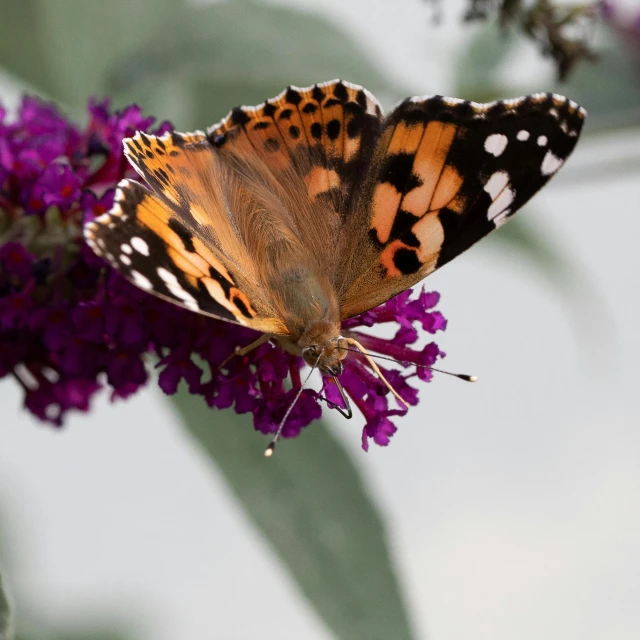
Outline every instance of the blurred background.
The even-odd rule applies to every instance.
[[[557,65],[516,24],[500,29],[496,10],[472,24],[461,19],[470,6],[491,3],[360,0],[199,1],[157,0],[2,0],[0,7],[0,100],[12,113],[24,91],[53,100],[71,117],[83,122],[88,97],[111,95],[117,107],[132,102],[185,131],[217,122],[234,104],[257,104],[289,84],[306,85],[338,77],[369,87],[388,108],[407,95],[438,93],[479,100],[555,90],[581,103],[591,113],[582,139],[565,169],[511,224],[427,280],[428,288],[442,292],[440,308],[450,323],[437,342],[448,354],[445,367],[479,375],[474,386],[441,376],[421,389],[421,403],[402,420],[389,448],[360,451],[360,425],[330,415],[282,448],[273,461],[262,459],[263,439],[236,415],[215,414],[184,393],[168,400],[154,384],[128,401],[110,404],[104,396],[89,415],[75,415],[61,432],[39,424],[21,410],[21,392],[9,379],[0,384],[0,560],[22,640],[174,640],[178,638],[350,639],[521,640],[640,638],[640,409],[636,382],[640,349],[640,2],[608,2],[588,33],[597,62],[579,61],[560,84]]]

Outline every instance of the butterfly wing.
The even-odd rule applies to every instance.
[[[361,196],[353,214],[345,224],[342,253],[349,257],[338,286],[342,319],[351,317],[374,307],[416,283],[464,251],[480,239],[504,223],[548,181],[564,163],[576,144],[586,112],[572,101],[555,94],[536,94],[518,99],[482,104],[436,96],[410,98],[401,103],[387,118],[377,144]]]
[[[124,180],[118,185],[112,209],[84,226],[84,237],[94,252],[104,258],[134,284],[147,291],[191,310],[273,334],[288,334],[287,330],[270,305],[260,286],[252,263],[225,213],[226,195],[220,186],[224,181],[224,171],[215,160],[213,151],[204,134],[168,134],[158,137],[137,133],[134,138],[125,140],[125,153],[153,190],[135,181]]]

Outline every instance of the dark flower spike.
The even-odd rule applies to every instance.
[[[418,375],[394,369],[377,368],[401,398],[402,410],[389,407],[389,388],[375,375],[376,365],[358,349],[345,363],[339,379],[324,378],[321,394],[306,388],[302,381],[306,363],[249,329],[191,313],[134,288],[87,247],[81,235],[81,226],[111,209],[118,181],[135,175],[122,151],[122,139],[140,130],[160,135],[172,128],[167,122],[153,130],[153,119],[144,116],[137,105],[113,112],[107,101],[89,103],[89,123],[83,130],[72,124],[51,105],[32,98],[24,98],[15,122],[5,122],[0,108],[0,378],[12,376],[23,388],[25,408],[42,420],[60,428],[71,410],[87,412],[96,393],[107,386],[112,400],[127,398],[147,383],[154,361],[159,371],[158,384],[165,393],[174,394],[183,380],[191,393],[203,396],[209,406],[253,414],[254,428],[277,439],[297,436],[301,429],[320,417],[322,401],[349,417],[354,404],[364,417],[363,448],[367,449],[369,439],[384,447],[396,429],[390,419],[417,403],[417,391],[412,385],[414,377],[429,381],[431,368],[444,355],[433,342],[421,349],[414,348],[420,327],[431,335],[446,328],[446,320],[435,308],[440,295],[423,291],[413,298],[409,290],[376,308],[343,323],[343,333],[359,343],[370,356],[418,365]],[[381,339],[359,331],[386,324],[396,326],[394,338]],[[233,345],[251,345],[231,352]],[[194,355],[205,365],[194,364]]]

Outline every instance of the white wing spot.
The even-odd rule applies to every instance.
[[[546,154],[543,160],[541,167],[541,171],[543,175],[550,175],[554,173],[561,167],[564,162],[561,158],[558,157],[549,150]]]
[[[506,135],[502,134],[492,134],[487,137],[485,141],[484,147],[485,151],[497,157],[501,155],[504,151],[508,143],[508,139]]]
[[[121,246],[121,250],[123,253],[128,254],[130,255],[133,251],[133,250],[130,246],[126,244],[122,244]]]
[[[193,311],[198,311],[200,310],[199,306],[195,300],[195,299],[191,298],[189,299],[185,299],[184,302],[185,307]]]
[[[131,246],[137,251],[145,256],[149,256],[149,247],[147,243],[143,239],[139,237],[132,237],[130,241]]]
[[[509,183],[510,179],[509,174],[503,171],[493,173],[483,188],[490,196],[495,201],[498,196]]]
[[[542,135],[540,135],[537,139],[537,144],[542,147],[547,145],[548,141],[548,139],[546,136]]]
[[[124,254],[121,254],[119,258],[121,262],[127,266],[130,266],[132,262],[130,257]]]
[[[520,141],[525,141],[529,139],[530,135],[529,131],[524,130],[520,130],[517,135],[517,139]]]
[[[506,209],[500,213],[493,218],[493,222],[497,228],[503,225],[509,219],[509,215],[512,211],[510,209]]]
[[[191,309],[197,309],[199,308],[195,298],[194,298],[178,284],[174,285],[167,285],[170,292],[177,298],[181,300]]]
[[[515,191],[509,187],[510,183],[510,177],[508,173],[502,171],[493,173],[485,185],[484,190],[490,195],[492,202],[487,211],[487,219],[493,222],[497,227],[506,222],[508,216],[511,210],[509,208],[515,197]]]
[[[195,311],[199,311],[199,306],[195,298],[180,285],[176,276],[165,268],[159,267],[157,270],[158,275],[163,281],[172,295],[179,299],[184,306],[191,310]]]
[[[509,188],[505,188],[491,204],[487,212],[487,218],[495,223],[497,218],[505,214],[514,199],[515,194],[513,190]]]
[[[137,271],[131,271],[131,276],[135,284],[141,288],[149,291],[153,289],[151,281],[147,278]]]
[[[172,273],[163,267],[159,267],[157,270],[158,275],[162,279],[165,284],[170,285],[177,285],[178,283],[177,277]]]

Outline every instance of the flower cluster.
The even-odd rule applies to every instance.
[[[59,427],[69,409],[88,411],[93,394],[107,385],[113,398],[127,398],[148,381],[148,361],[157,362],[159,385],[166,394],[173,394],[183,379],[191,393],[203,396],[209,406],[253,414],[255,429],[273,434],[301,385],[303,361],[270,342],[219,367],[236,347],[251,343],[257,335],[251,330],[186,311],[135,288],[90,251],[82,239],[82,224],[111,208],[116,182],[134,175],[122,153],[122,139],[138,130],[160,134],[170,129],[168,122],[153,129],[153,119],[144,117],[137,105],[112,113],[107,102],[89,104],[89,123],[83,130],[70,123],[53,106],[25,97],[15,121],[10,123],[0,110],[0,378],[11,376],[24,388],[25,408],[43,420]],[[418,326],[432,334],[445,328],[446,321],[434,308],[440,296],[423,292],[413,299],[409,290],[377,308],[345,322],[343,328],[369,350],[405,362],[430,367],[442,354],[434,343],[422,349],[411,348],[418,339]],[[385,446],[396,429],[390,418],[405,411],[398,406],[390,407],[388,391],[361,355],[354,353],[347,358],[341,380],[345,390],[364,416],[363,447],[367,449],[368,439]],[[321,414],[321,395],[306,388],[292,409],[282,435],[291,438]],[[408,404],[417,405],[417,391],[408,382],[413,376],[429,381],[431,373],[427,368],[393,369],[381,368],[391,383]],[[376,338],[358,329],[386,323],[399,324],[393,339]],[[334,382],[325,378],[322,393],[335,405],[343,403]]]

